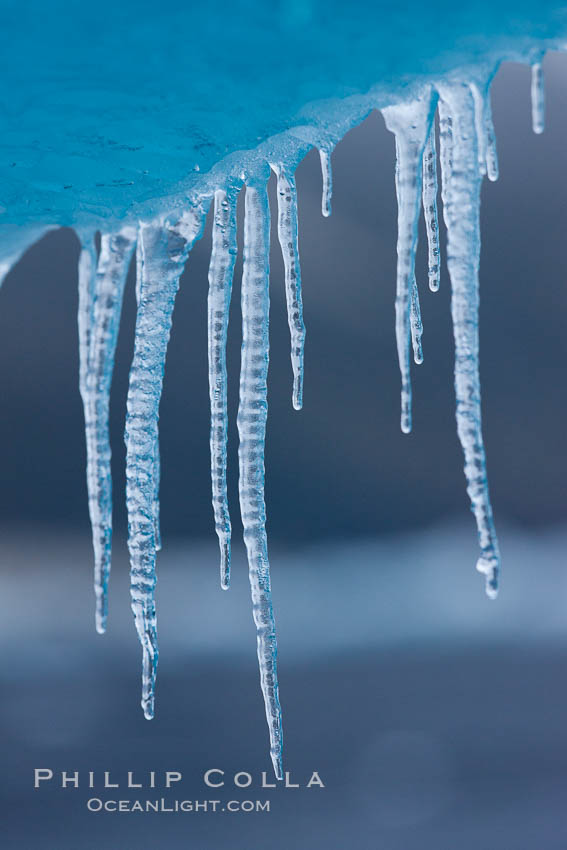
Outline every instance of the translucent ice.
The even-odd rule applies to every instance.
[[[79,259],[79,315],[80,387],[84,409],[87,453],[87,482],[95,561],[96,628],[100,633],[105,632],[108,606],[108,584],[111,562],[112,530],[112,483],[110,463],[111,455],[108,423],[110,390],[125,282],[129,265],[136,242],[136,230],[131,227],[125,227],[115,235],[102,234],[100,253],[97,261],[92,233],[86,240]]]
[[[419,99],[383,109],[386,125],[396,136],[396,189],[398,204],[398,255],[396,301],[396,338],[402,383],[401,398],[401,428],[404,433],[409,433],[412,427],[410,361],[409,347],[411,334],[414,338],[415,358],[419,363],[421,359],[421,323],[415,276],[415,254],[417,246],[417,228],[420,209],[422,186],[423,153],[431,131],[437,98],[430,89],[426,89]]]
[[[320,157],[322,177],[322,215],[328,218],[331,214],[332,182],[331,153],[325,149],[320,148]]]
[[[287,311],[291,340],[291,358],[293,374],[293,385],[292,402],[295,409],[300,411],[303,401],[305,325],[303,319],[301,276],[299,261],[298,236],[297,198],[294,175],[288,175],[282,166],[276,166],[278,209],[278,235],[284,263]]]
[[[428,240],[428,278],[431,291],[438,291],[440,282],[440,257],[437,200],[438,189],[437,176],[437,163],[435,139],[435,126],[433,122],[423,155],[423,181],[422,200]]]
[[[227,438],[228,432],[226,346],[233,273],[237,250],[236,239],[236,191],[216,190],[214,198],[214,213],[212,247],[209,275],[208,320],[209,388],[211,411],[211,426],[210,439],[213,504],[215,523],[220,549],[220,576],[222,589],[227,589],[230,583],[231,527],[227,493]]]
[[[534,133],[540,134],[544,131],[545,117],[545,104],[544,83],[543,70],[541,62],[537,62],[532,67],[531,100],[532,98],[532,124]]]
[[[478,273],[480,254],[480,193],[481,177],[478,167],[479,142],[476,135],[474,99],[469,87],[461,83],[447,84],[439,84],[441,122],[443,127],[451,126],[451,135],[441,132],[441,146],[450,145],[450,154],[443,157],[443,162],[450,162],[448,175],[442,172],[442,188],[443,210],[448,239],[447,260],[452,288],[452,310],[455,344],[455,386],[457,406],[457,428],[464,454],[467,489],[477,522],[481,551],[477,569],[486,574],[487,595],[494,597],[498,588],[499,554],[487,484],[485,455],[481,426],[478,323],[479,289]]]
[[[166,219],[140,225],[138,237],[140,243],[139,300],[135,334],[135,343],[127,401],[126,436],[126,494],[128,514],[128,543],[131,561],[131,601],[136,627],[143,651],[142,707],[147,718],[152,718],[154,713],[154,694],[158,655],[154,591],[156,580],[155,564],[157,547],[155,513],[156,483],[156,452],[158,436],[158,417],[167,346],[170,332],[173,308],[181,274],[194,241],[201,233],[204,221],[204,210],[199,207],[190,208],[177,220]]]
[[[265,524],[266,518],[264,496],[264,447],[267,416],[267,387],[269,340],[269,240],[270,216],[266,186],[261,184],[247,185],[244,230],[244,266],[242,282],[242,352],[240,382],[240,399],[238,412],[239,450],[239,492],[245,544],[247,550],[254,619],[257,631],[257,645],[261,683],[270,735],[270,751],[276,777],[283,778],[281,713],[279,701],[276,664],[277,648],[271,593],[270,575]]]

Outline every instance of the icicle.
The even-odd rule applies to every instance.
[[[433,120],[423,155],[423,184],[422,199],[428,242],[428,269],[429,287],[431,291],[438,291],[440,283],[440,256],[437,199],[438,186],[437,181],[436,151],[435,142],[435,123]]]
[[[412,286],[415,269],[415,255],[417,244],[417,231],[422,185],[422,158],[425,145],[430,132],[435,108],[435,101],[430,90],[418,100],[385,108],[383,114],[387,128],[396,135],[396,190],[398,202],[398,234],[397,251],[398,255],[396,301],[396,336],[399,362],[402,381],[401,402],[401,428],[404,433],[411,432],[411,407],[410,346]]]
[[[154,591],[156,581],[155,564],[156,557],[155,490],[156,451],[158,434],[158,416],[167,347],[175,298],[187,256],[203,225],[203,209],[193,208],[174,224],[168,221],[141,225],[139,232],[141,261],[140,265],[139,296],[134,349],[127,400],[126,437],[126,491],[128,515],[128,542],[131,564],[131,598],[136,627],[143,649],[142,705],[146,719],[153,718],[155,681],[158,656]]]
[[[478,155],[479,172],[482,176],[486,175],[487,167],[486,144],[485,102],[486,98],[485,93],[480,88],[477,83],[471,83],[470,88],[473,96],[474,108],[474,118]]]
[[[108,584],[111,562],[112,526],[112,484],[110,463],[111,457],[108,420],[110,391],[125,282],[136,239],[135,228],[126,227],[116,234],[104,234],[101,239],[101,250],[95,273],[93,248],[84,248],[81,253],[79,269],[80,291],[79,317],[81,374],[80,379],[84,409],[87,451],[87,481],[95,563],[96,626],[98,633],[105,632],[108,606]]]
[[[160,504],[159,497],[161,473],[161,461],[159,439],[159,434],[156,439],[154,450],[154,468],[153,472],[154,488],[154,497],[153,501],[154,515],[154,524],[155,546],[156,552],[161,550],[162,546],[160,520]]]
[[[322,177],[323,184],[322,189],[322,215],[328,218],[331,214],[332,182],[331,151],[322,148],[319,149]]]
[[[485,122],[486,144],[486,171],[488,179],[492,182],[498,181],[499,173],[499,169],[496,142],[496,136],[493,123],[490,95],[488,91],[485,100]]]
[[[465,458],[465,471],[468,492],[477,523],[481,552],[476,568],[486,575],[487,594],[494,599],[498,590],[499,553],[487,483],[485,453],[482,436],[480,386],[478,357],[479,349],[478,329],[480,232],[479,217],[481,178],[478,171],[478,152],[474,120],[474,106],[471,92],[465,85],[440,85],[441,151],[443,164],[450,163],[450,168],[442,172],[443,212],[448,234],[447,260],[452,289],[452,312],[455,342],[455,376],[457,428]]]
[[[209,270],[208,325],[209,388],[211,411],[210,447],[213,506],[216,532],[219,538],[221,587],[226,590],[230,585],[231,523],[228,505],[226,476],[227,468],[227,438],[228,434],[226,346],[234,266],[237,251],[236,232],[236,191],[216,190],[214,200],[214,213],[211,257]]]
[[[87,377],[89,369],[89,348],[92,331],[94,303],[94,292],[97,257],[93,233],[81,237],[82,246],[78,264],[78,328],[79,350],[79,385],[85,420],[85,432],[87,456],[86,472],[87,482],[87,491],[90,516],[90,496],[95,490],[92,480],[92,465],[88,460],[95,455],[92,445],[94,428],[87,426],[89,403],[89,392],[87,386]],[[96,591],[99,584],[97,580],[99,572],[95,564],[95,629],[100,633],[104,632],[103,618],[99,618],[99,606],[103,596]],[[93,542],[94,545],[94,526],[91,525]]]
[[[156,441],[154,452],[154,471],[153,475],[154,485],[154,523],[155,545],[156,551],[160,551],[162,547],[160,523],[160,508],[159,495],[161,472],[159,437],[158,434]],[[137,305],[139,306],[142,281],[142,274],[143,258],[141,244],[141,239],[138,239],[136,247],[136,284],[135,288],[136,300]]]
[[[79,347],[79,382],[80,390],[84,403],[86,395],[86,379],[88,368],[88,356],[92,322],[94,299],[94,277],[96,269],[97,260],[93,233],[82,239],[82,246],[78,264],[78,325]]]
[[[474,101],[475,126],[478,150],[479,171],[482,176],[487,175],[488,179],[493,182],[498,179],[498,165],[495,134],[493,125],[490,95],[487,87],[481,89],[477,83],[471,83],[470,87]]]
[[[292,399],[293,407],[297,410],[302,409],[303,397],[305,325],[303,319],[301,277],[298,244],[297,196],[294,176],[286,174],[283,166],[272,166],[277,177],[278,221],[278,234],[285,270],[285,284],[288,321],[291,338],[291,358],[294,381]]]
[[[531,90],[532,112],[532,125],[534,134],[540,134],[544,132],[545,116],[545,102],[544,79],[543,70],[541,62],[532,64]]]
[[[137,306],[139,306],[140,300],[142,277],[143,255],[142,250],[141,239],[138,239],[136,246],[136,274],[135,293]]]
[[[257,644],[261,683],[270,735],[270,751],[276,777],[282,779],[282,732],[276,664],[277,647],[271,595],[270,576],[265,525],[264,478],[264,452],[267,411],[267,382],[269,351],[269,239],[270,217],[266,186],[260,184],[246,187],[244,238],[244,265],[242,281],[242,345],[239,408],[238,412],[239,450],[239,492],[245,544],[247,549],[254,619],[257,631]]]
[[[412,279],[411,290],[410,321],[412,342],[414,358],[414,362],[419,365],[423,363],[422,339],[423,329],[418,291],[415,274]]]
[[[453,164],[453,148],[454,144],[453,137],[453,124],[452,117],[447,110],[442,108],[440,103],[438,111],[439,119],[439,138],[440,142],[439,159],[442,181],[442,196],[443,194],[443,186],[449,184],[452,178]]]

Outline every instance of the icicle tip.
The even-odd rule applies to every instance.
[[[324,217],[330,217],[331,213],[332,183],[331,152],[324,149],[319,150],[322,175],[322,201],[321,210]]]
[[[108,598],[108,594],[101,588],[95,585],[95,629],[98,634],[105,634],[107,626],[108,612],[107,604]]]
[[[221,587],[224,591],[230,589],[231,557],[231,546],[230,539],[220,542],[220,552],[221,556],[220,565],[220,579]]]
[[[303,385],[302,376],[298,375],[294,380],[292,396],[292,403],[294,410],[299,411],[303,408]]]
[[[271,757],[275,776],[277,780],[283,780],[283,768],[282,757],[281,752],[275,752],[271,751]]]
[[[403,385],[402,387],[401,402],[401,412],[400,425],[402,433],[406,434],[410,434],[412,430],[412,405],[411,386]]]
[[[476,567],[477,571],[485,575],[486,579],[486,594],[489,599],[494,600],[497,598],[499,589],[499,563],[495,561],[480,557],[477,562]]]
[[[544,132],[545,124],[545,99],[543,70],[541,62],[537,62],[532,65],[531,95],[532,103],[532,127],[535,134],[539,135]]]

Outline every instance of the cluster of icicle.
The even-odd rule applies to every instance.
[[[79,270],[80,383],[86,422],[88,492],[95,558],[96,629],[105,632],[111,555],[112,507],[108,418],[110,385],[126,275],[132,256],[136,253],[137,322],[127,404],[127,498],[132,607],[143,652],[142,706],[146,717],[152,718],[158,654],[155,605],[156,553],[160,549],[158,416],[167,346],[178,284],[192,246],[201,235],[210,198],[194,201],[180,217],[147,222],[102,236],[98,257],[92,234],[83,234]],[[481,552],[477,567],[486,576],[487,595],[494,597],[498,589],[499,554],[488,491],[481,426],[478,339],[479,202],[482,177],[496,180],[498,171],[488,89],[475,84],[447,83],[425,89],[416,100],[382,109],[387,128],[395,134],[398,213],[398,262],[395,310],[398,355],[401,373],[401,429],[407,434],[411,429],[410,349],[416,363],[422,363],[422,328],[415,264],[419,214],[423,206],[429,246],[428,278],[431,291],[439,289],[440,270],[435,131],[435,115],[438,110],[443,211],[447,232],[447,263],[452,289],[457,429],[464,453],[467,487],[478,528]],[[270,750],[276,776],[282,778],[282,732],[276,663],[277,650],[265,524],[264,465],[269,347],[269,249],[270,215],[266,179],[246,179],[242,297],[242,351],[238,418],[240,507],[247,553],[262,687],[270,735]],[[226,341],[237,240],[236,204],[241,185],[220,186],[215,192],[208,304],[208,337],[211,420],[210,442],[214,520],[220,546],[221,585],[230,586],[231,525],[227,496],[227,390]],[[304,341],[295,180],[283,163],[271,164],[277,180],[278,234],[283,256],[293,375],[293,407],[302,407]],[[543,130],[543,78],[540,64],[533,66],[533,122],[536,133]],[[330,215],[331,187],[330,149],[322,149],[323,215]]]

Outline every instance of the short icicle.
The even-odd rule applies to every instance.
[[[100,254],[95,268],[95,257],[92,247],[82,248],[79,266],[80,296],[79,323],[81,358],[80,386],[84,408],[87,452],[87,484],[95,563],[96,630],[100,633],[105,633],[108,609],[108,586],[111,564],[112,530],[112,500],[111,453],[109,437],[109,399],[125,282],[136,241],[136,230],[132,227],[125,227],[116,234],[102,234]]]
[[[221,587],[227,590],[230,584],[231,544],[231,525],[227,493],[227,448],[228,428],[226,346],[234,266],[237,252],[236,229],[236,190],[216,190],[214,198],[214,212],[212,236],[212,251],[209,269],[208,318],[208,340],[209,386],[211,414],[210,444],[211,462],[212,498],[216,532],[219,540],[220,554],[220,571]]]
[[[422,159],[425,145],[430,133],[436,104],[436,99],[429,88],[418,100],[382,109],[387,128],[396,135],[396,189],[398,204],[397,278],[396,293],[396,339],[402,383],[401,398],[401,428],[404,433],[409,433],[412,427],[410,361],[410,342],[412,319],[412,284],[415,273],[415,254],[417,246],[418,224],[422,186]]]
[[[443,186],[448,185],[452,178],[453,162],[453,123],[451,114],[439,104],[438,110],[439,122],[439,139],[440,143],[439,156],[439,161],[441,173],[441,178],[442,194],[443,196]]]
[[[331,214],[332,182],[331,150],[324,148],[319,148],[322,178],[322,215],[328,218]]]
[[[485,111],[485,95],[483,89],[478,83],[475,82],[470,84],[470,89],[473,97],[475,130],[477,143],[477,155],[479,166],[479,171],[482,176],[486,175],[486,134]]]
[[[493,123],[489,88],[488,84],[480,85],[476,82],[469,85],[473,96],[475,123],[478,153],[479,171],[482,176],[486,175],[491,182],[497,181],[499,174],[496,146],[496,138]]]
[[[532,114],[532,125],[534,134],[543,134],[545,123],[545,97],[543,68],[541,62],[535,62],[531,68],[531,92]]]
[[[499,176],[499,168],[496,141],[496,135],[493,123],[490,94],[488,91],[485,100],[485,122],[486,144],[486,171],[488,179],[492,182],[497,181]]]
[[[166,351],[170,333],[174,303],[184,265],[193,244],[202,232],[205,211],[200,207],[193,207],[177,221],[164,220],[140,225],[138,237],[140,241],[140,277],[138,283],[138,306],[133,359],[130,374],[125,435],[127,452],[126,465],[126,496],[128,515],[128,541],[131,565],[131,603],[138,635],[143,649],[142,706],[146,719],[152,719],[154,712],[154,697],[158,652],[154,592],[156,581],[156,549],[155,480],[159,406],[162,388]]]
[[[269,238],[270,218],[266,184],[255,183],[246,187],[244,235],[244,264],[242,282],[242,345],[239,407],[238,412],[239,450],[239,492],[245,544],[247,549],[254,620],[257,632],[257,647],[261,682],[270,736],[270,751],[276,778],[281,779],[283,775],[282,758],[282,727],[276,664],[277,654],[276,634],[271,595],[270,572],[265,524],[266,518],[264,495],[264,453],[267,412],[267,383],[269,352]]]
[[[455,379],[457,430],[464,454],[467,489],[478,528],[481,554],[476,568],[486,575],[486,588],[489,598],[496,598],[500,565],[499,549],[494,525],[487,480],[485,452],[482,435],[479,365],[479,337],[478,332],[480,229],[479,221],[481,176],[478,169],[478,150],[476,138],[473,97],[468,86],[456,84],[439,86],[440,102],[442,163],[452,162],[449,172],[442,171],[443,212],[448,234],[447,260],[452,290],[452,310],[455,344]],[[452,153],[444,149],[448,142]],[[446,131],[450,126],[452,131],[449,137]]]
[[[440,253],[437,196],[438,191],[435,137],[435,123],[433,120],[423,155],[423,178],[422,201],[428,241],[428,277],[430,290],[434,292],[439,291],[440,279]]]
[[[303,402],[305,328],[303,317],[302,291],[298,241],[298,220],[296,187],[293,175],[288,175],[282,165],[273,166],[277,179],[278,221],[278,234],[285,270],[285,285],[288,321],[291,339],[291,357],[293,376],[293,386],[292,401],[294,409],[301,410]]]

